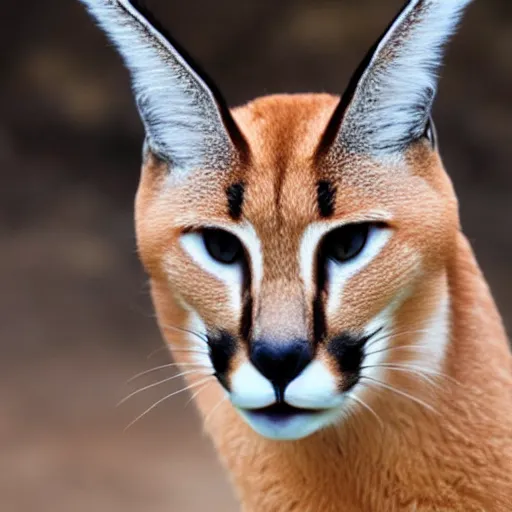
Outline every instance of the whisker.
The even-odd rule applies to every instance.
[[[198,338],[202,341],[208,344],[208,340],[206,336],[202,334],[192,330],[180,327],[167,324],[160,324],[160,326],[163,330],[167,329],[190,334]]]
[[[431,349],[426,345],[406,345],[402,346],[392,347],[387,347],[363,354],[366,356],[369,356],[380,353],[388,351],[407,350],[415,350],[419,352],[430,353]]]
[[[195,353],[209,355],[209,351],[205,350],[200,350],[197,348],[181,348],[181,346],[177,346],[173,345],[166,340],[165,345],[154,350],[146,357],[149,359],[157,353],[167,349],[171,353],[178,352]]]
[[[390,336],[399,335],[420,333],[424,333],[429,332],[429,329],[425,328],[424,325],[425,322],[418,322],[415,324],[407,326],[407,330],[400,330],[396,327],[392,327],[388,333],[384,332],[381,336],[384,338]],[[383,330],[385,331],[387,327],[382,327],[379,332]]]
[[[210,369],[207,366],[201,363],[190,363],[186,362],[182,363],[172,362],[174,363],[169,363],[152,368],[141,372],[130,378],[127,382],[127,385],[140,377],[147,374],[152,373],[161,369],[173,367],[202,367],[206,369]]]
[[[172,347],[172,352],[191,353],[195,353],[208,355],[211,353],[208,351],[206,351],[188,348],[187,349],[177,348]]]
[[[139,389],[131,393],[126,397],[121,400],[117,405],[117,407],[121,405],[132,397],[144,391],[173,380],[182,376],[194,373],[200,374],[204,374],[204,372],[201,372],[196,369],[184,371],[162,380],[155,383],[150,384]]]
[[[223,405],[228,398],[228,396],[224,396],[213,408],[205,417],[203,421],[204,425],[207,425],[209,421],[210,421],[214,414],[219,408],[222,404]]]
[[[457,385],[461,385],[459,381],[451,376],[441,372],[428,368],[424,368],[420,366],[413,365],[400,363],[383,363],[375,366],[394,367],[414,370],[442,378],[450,381]]]
[[[155,349],[150,352],[146,359],[148,360],[155,355],[160,352],[167,349],[168,351],[169,347],[167,344],[164,345]]]
[[[160,399],[138,416],[131,422],[129,424],[124,430],[125,432],[138,421],[156,407],[161,403],[170,398],[185,391],[192,389],[199,386],[204,383],[208,380],[213,378],[215,378],[211,375],[201,380],[172,393],[167,395]]]
[[[387,385],[376,379],[366,376],[362,376],[359,378],[370,381],[376,385],[382,388],[393,392],[404,397],[409,399],[414,402],[426,408],[432,412],[436,414],[441,414],[429,404],[418,398],[413,396],[406,392],[398,389],[392,386]],[[365,384],[363,381],[361,384]]]
[[[185,407],[186,407],[203,391],[213,384],[213,381],[211,381],[206,383],[201,387],[200,387],[198,391],[194,392],[187,402],[186,401]]]
[[[372,408],[361,399],[360,399],[356,396],[352,394],[348,394],[346,398],[350,398],[358,403],[368,411],[375,416],[375,417],[380,425],[381,428],[385,428],[383,422],[376,412],[375,412],[373,408]]]
[[[427,333],[430,332],[428,329],[423,329],[419,330],[402,331],[396,332],[391,331],[390,333],[381,335],[376,338],[370,339],[369,342],[366,346],[366,348],[370,348],[372,346],[377,342],[396,337],[399,337],[407,335]]]
[[[361,370],[366,369],[383,367],[391,371],[394,371],[406,373],[414,375],[424,380],[433,386],[438,388],[441,386],[427,375],[422,374],[420,371],[416,371],[413,369],[408,368],[397,365],[370,365],[368,366],[361,367]]]

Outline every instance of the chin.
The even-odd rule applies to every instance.
[[[329,409],[301,409],[285,404],[275,404],[271,406],[259,409],[244,409],[236,407],[238,412],[246,423],[257,433],[263,437],[271,440],[282,441],[293,441],[306,438],[323,429],[332,425],[337,422],[342,414],[341,407]]]

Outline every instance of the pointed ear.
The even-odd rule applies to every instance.
[[[224,101],[213,86],[207,85],[208,80],[195,69],[182,51],[178,51],[176,44],[170,42],[143,11],[129,0],[81,0],[118,49],[131,75],[133,89],[140,115],[146,131],[146,142],[153,153],[170,163],[173,172],[186,172],[199,168],[219,170],[228,168],[235,161],[241,159],[247,150],[247,146]]]
[[[437,74],[442,62],[443,47],[457,25],[463,10],[472,0],[410,0],[382,37],[374,46],[357,71],[331,119],[319,149],[324,151],[332,146],[333,150],[379,156],[398,153],[407,148],[409,144],[425,136],[430,138],[434,132],[430,118],[432,105],[437,89],[438,78]]]

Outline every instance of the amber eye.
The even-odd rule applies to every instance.
[[[206,229],[202,231],[202,236],[205,247],[211,257],[218,262],[224,264],[233,264],[241,260],[243,253],[243,248],[241,243],[237,237],[226,231],[219,229]]]
[[[361,253],[365,246],[368,238],[370,224],[366,223],[362,224],[349,224],[334,230],[328,234],[324,240],[323,247],[325,257],[338,262],[346,262],[354,258]]]

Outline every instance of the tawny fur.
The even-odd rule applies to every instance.
[[[472,511],[503,512],[512,509],[512,359],[503,325],[468,243],[461,233],[456,196],[434,144],[430,119],[443,47],[470,0],[409,0],[340,99],[327,95],[286,95],[261,98],[229,113],[221,99],[131,0],[82,0],[120,51],[130,72],[139,110],[146,129],[145,161],[136,203],[136,225],[139,253],[149,275],[159,325],[178,362],[186,365],[201,358],[202,369],[186,372],[206,428],[233,480],[245,512],[395,512]],[[381,238],[366,237],[366,247],[350,260],[329,255],[329,236],[342,224],[364,224]],[[236,263],[212,255],[205,238],[211,228],[230,231],[244,254]],[[282,355],[291,349],[307,354],[305,367],[298,358],[283,363]],[[233,187],[244,194],[236,215],[230,202]],[[286,415],[284,426],[269,415],[276,403]],[[380,344],[380,357],[370,353],[380,330],[388,337]],[[258,345],[266,350],[266,369],[255,356]],[[362,343],[351,362],[352,337]],[[339,229],[335,231],[336,245],[343,242]],[[327,209],[321,192],[329,189]],[[263,415],[264,427],[253,419]],[[196,339],[189,328],[201,330]]]
[[[276,301],[279,288],[291,309],[295,301],[306,304],[293,259],[285,256],[296,250],[299,233],[319,216],[314,207],[315,183],[320,175],[337,173],[337,218],[356,218],[373,209],[392,212],[395,235],[375,262],[353,279],[337,317],[329,320],[329,330],[362,327],[405,283],[412,291],[395,315],[395,324],[402,331],[418,329],[430,315],[444,293],[450,298],[450,342],[440,370],[446,375],[433,385],[405,374],[389,375],[388,381],[429,403],[435,412],[391,392],[380,390],[367,394],[367,401],[382,420],[382,426],[368,411],[358,408],[340,423],[297,442],[279,442],[263,439],[241,420],[216,382],[199,394],[195,402],[207,420],[205,426],[233,480],[245,512],[487,511],[504,512],[512,508],[512,359],[501,320],[466,239],[460,232],[456,197],[438,156],[421,140],[408,151],[405,164],[387,167],[362,157],[317,161],[313,155],[338,99],[325,95],[264,97],[232,113],[250,145],[252,158],[248,166],[210,180],[201,177],[201,187],[193,179],[164,193],[166,166],[149,155],[145,164],[136,203],[136,222],[140,255],[150,275],[152,294],[162,332],[174,347],[188,342],[169,326],[187,327],[188,315],[182,299],[206,316],[203,320],[234,329],[236,321],[223,300],[223,289],[213,278],[199,273],[177,247],[176,240],[183,226],[217,219],[225,221],[224,185],[242,176],[247,186],[244,215],[253,224],[263,244],[266,272],[258,301]],[[393,342],[405,345],[415,338],[413,333]],[[408,355],[395,353],[392,361],[407,360]],[[188,361],[185,353],[175,352],[177,361]],[[247,358],[241,347],[239,358]],[[191,384],[202,378],[190,377]]]

